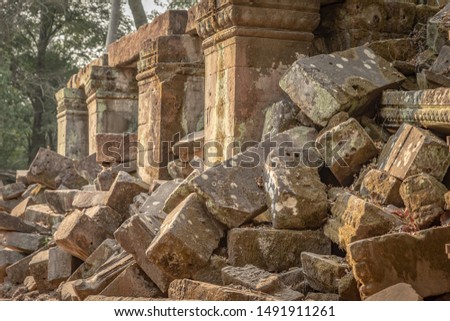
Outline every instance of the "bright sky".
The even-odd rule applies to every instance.
[[[161,9],[161,7],[156,6],[153,0],[142,0],[143,5],[146,12],[148,15],[152,10],[157,9]],[[127,4],[123,6],[125,13],[131,17],[132,17],[131,12],[129,8],[128,4]]]

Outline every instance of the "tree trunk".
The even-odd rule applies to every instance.
[[[147,17],[144,8],[142,4],[142,0],[128,0],[128,3],[132,13],[136,29],[139,29],[139,27],[147,23],[148,23]]]
[[[107,46],[113,42],[117,39],[117,35],[120,22],[121,12],[121,0],[111,0],[111,9],[109,25],[106,43],[105,53],[107,50]]]

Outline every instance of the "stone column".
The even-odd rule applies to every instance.
[[[81,159],[87,156],[89,151],[88,122],[88,114],[85,95],[83,90],[64,88],[56,93],[57,107],[58,133],[57,152],[62,155],[74,159]]]
[[[203,57],[201,49],[201,40],[197,37],[186,35],[161,36],[149,43],[149,49],[141,52],[138,68],[139,96],[139,116],[138,139],[140,146],[138,154],[138,172],[141,178],[148,183],[155,179],[171,179],[167,170],[167,163],[173,159],[171,144],[190,133],[203,128],[204,90],[204,70]]]
[[[319,23],[320,0],[263,0],[259,1],[241,0],[224,0],[218,1],[202,0],[197,9],[196,29],[202,39],[205,58],[205,144],[210,145],[212,141],[219,148],[224,147],[223,154],[218,160],[232,156],[227,146],[233,142],[260,141],[264,120],[264,109],[284,97],[279,85],[280,78],[287,69],[297,58],[299,54],[308,54],[313,37],[313,32]]]
[[[135,69],[129,68],[115,68],[104,66],[92,66],[89,71],[89,75],[85,84],[85,90],[87,98],[87,105],[89,116],[89,154],[96,152],[95,143],[95,135],[98,133],[131,133],[136,132],[137,128],[138,102],[138,95]]]

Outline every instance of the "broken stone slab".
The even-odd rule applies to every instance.
[[[43,246],[47,239],[47,237],[39,234],[33,233],[34,234],[28,233],[23,233],[11,231],[0,231],[0,245],[18,251],[26,253],[31,253]]]
[[[338,293],[339,284],[339,280],[346,275],[350,268],[343,258],[331,255],[320,255],[307,252],[303,252],[301,255],[302,266],[307,282],[314,290],[325,293]]]
[[[442,181],[446,173],[450,163],[450,155],[448,146],[445,142],[430,132],[404,123],[399,129],[396,134],[391,137],[380,155],[378,163],[378,169],[383,170],[403,181],[408,177],[422,173],[426,173],[435,177],[438,181]]]
[[[440,50],[444,45],[450,45],[450,41],[448,33],[449,29],[444,26],[445,17],[450,11],[450,4],[448,4],[433,17],[428,20],[427,27],[427,46],[432,49],[438,54]]]
[[[251,265],[247,265],[243,267],[234,267],[230,266],[222,269],[222,276],[223,284],[226,285],[234,284],[243,286],[255,291],[263,292],[278,298],[284,301],[296,301],[303,300],[304,295],[287,287],[281,280],[279,276],[258,268]]]
[[[326,219],[328,206],[326,187],[321,181],[317,168],[308,167],[302,164],[295,166],[291,166],[285,162],[281,161],[274,153],[270,153],[264,169],[264,184],[266,192],[267,204],[270,210],[273,227],[277,229],[296,229],[300,230],[311,229],[316,229],[320,227]]]
[[[343,123],[349,120],[350,119],[350,115],[346,112],[340,112],[331,117],[326,126],[319,132],[319,136],[326,132],[342,123]]]
[[[52,211],[48,205],[38,204],[40,205],[33,205],[26,208],[24,215],[19,217],[25,221],[30,222],[51,228],[59,224],[63,219],[65,215],[56,214]]]
[[[162,209],[163,212],[168,213],[172,212],[184,199],[192,193],[194,193],[194,189],[192,181],[201,174],[199,170],[194,170],[188,177],[175,188],[171,194],[165,197],[165,201],[164,206]]]
[[[270,106],[267,110],[265,114],[265,120],[263,129],[262,140],[265,140],[268,135],[273,136],[297,126],[300,125],[297,116],[299,112],[298,108],[292,101],[288,99],[284,99]]]
[[[365,301],[423,301],[423,299],[414,289],[410,284],[404,283],[399,283],[389,287],[376,293],[365,299]]]
[[[129,205],[133,203],[133,198],[137,195],[143,192],[147,192],[149,190],[149,186],[139,179],[136,178],[125,172],[120,171],[117,176],[106,197],[106,201],[105,205],[109,206],[116,211],[121,215],[123,219],[129,217]]]
[[[188,162],[192,160],[195,156],[203,158],[203,149],[205,137],[203,129],[202,131],[191,133],[186,136],[182,138],[176,143],[172,146],[172,150],[173,154],[179,158],[183,162]]]
[[[27,189],[21,196],[25,199],[29,197],[32,197],[34,202],[37,204],[46,204],[45,194],[45,190],[47,189],[44,185],[38,184],[30,184]],[[66,189],[63,185],[61,189]]]
[[[5,278],[7,274],[6,269],[11,265],[22,259],[24,256],[24,254],[19,252],[7,249],[0,248],[0,283],[3,283]]]
[[[96,159],[97,163],[101,164],[106,163],[123,163],[135,160],[137,159],[138,142],[137,141],[137,134],[129,133],[118,134],[114,133],[99,133],[95,135],[96,145]]]
[[[106,202],[106,198],[107,192],[99,191],[78,191],[75,195],[72,204],[73,208],[78,209],[83,209],[105,204]]]
[[[356,175],[361,170],[362,166],[378,155],[378,151],[372,140],[359,123],[355,119],[352,118],[336,126],[319,136],[316,141],[316,148],[324,161],[341,185],[347,186],[353,182],[355,173]]]
[[[167,292],[170,283],[167,279],[171,281],[176,279],[189,278],[199,269],[207,265],[214,249],[218,246],[220,240],[223,235],[223,227],[210,217],[204,205],[200,199],[196,194],[191,194],[169,214],[161,226],[160,230],[146,252],[149,261],[155,265],[159,271],[152,271],[150,277],[163,292]],[[176,249],[176,255],[174,255],[174,249]]]
[[[362,197],[380,205],[387,205],[391,204],[398,207],[403,207],[403,201],[400,195],[400,185],[403,183],[399,179],[393,176],[386,172],[376,169],[371,169],[364,177],[360,189],[360,193]]]
[[[415,234],[397,233],[358,241],[350,244],[348,255],[349,263],[352,267],[356,279],[360,287],[361,297],[364,299],[380,291],[398,283],[409,283],[421,297],[435,296],[450,292],[450,261],[444,251],[445,245],[450,242],[450,226],[446,226],[419,231]]]
[[[427,174],[418,174],[420,175],[411,176],[404,180],[400,188],[400,194],[409,212],[418,228],[421,229],[428,228],[434,224],[444,212],[445,204],[445,195],[447,192],[447,188],[433,177]]]
[[[53,284],[58,285],[62,282],[67,280],[78,267],[81,263],[81,261],[73,256],[69,253],[56,246],[49,249],[48,258],[48,273],[47,280]]]
[[[94,153],[82,159],[75,162],[75,168],[80,175],[87,181],[90,183],[88,184],[94,184],[94,181],[100,172],[101,172],[102,168],[97,162],[96,159],[97,158],[96,153]]]
[[[162,296],[161,292],[158,288],[139,267],[135,262],[123,270],[100,294],[107,297],[117,297],[121,296],[138,298],[139,297],[153,298]]]
[[[348,50],[327,55],[321,55],[300,59],[295,62],[280,81],[280,86],[309,118],[317,125],[325,126],[333,115],[341,111],[346,111],[352,116],[364,113],[369,107],[373,107],[376,101],[383,90],[398,87],[406,78],[390,65],[389,62],[378,56],[370,49],[366,47],[356,47]]]
[[[429,70],[425,69],[422,72],[421,78],[426,80],[426,82],[422,89],[428,89],[442,87],[450,87],[450,59],[448,58],[450,55],[450,46],[443,46],[441,49],[437,58]]]
[[[345,250],[350,243],[363,239],[386,234],[398,227],[402,224],[402,221],[396,216],[387,212],[381,208],[358,197],[347,192],[338,195],[336,200],[331,209],[332,218],[329,219],[324,228],[325,235]]]
[[[221,272],[223,268],[228,266],[226,257],[219,255],[213,254],[210,259],[207,265],[195,272],[192,278],[194,280],[207,283],[219,285],[223,285],[222,279]]]
[[[11,213],[16,206],[21,203],[22,199],[15,199],[7,201],[3,200],[3,199],[0,195],[0,211],[6,211],[7,213]]]
[[[95,186],[97,191],[109,191],[116,178],[118,174],[118,173],[114,171],[112,167],[106,168],[106,167],[102,169],[102,170],[97,176],[94,181]]]
[[[10,184],[0,187],[0,193],[2,196],[3,200],[7,200],[6,201],[18,198],[22,195],[26,188],[24,184],[22,182]]]
[[[48,206],[56,213],[60,214],[64,214],[69,212],[73,210],[73,201],[75,196],[80,190],[58,190],[54,191],[50,190],[46,190],[44,194],[46,198]]]
[[[49,250],[45,250],[38,253],[33,257],[29,264],[29,268],[30,274],[34,279],[36,283],[37,289],[40,293],[44,293],[49,292],[57,288],[59,284],[58,282],[52,282],[48,280],[49,256]]]
[[[435,89],[429,89],[413,91],[387,91],[383,92],[381,104],[380,114],[383,124],[386,128],[396,130],[405,123],[430,129],[443,134],[450,134],[450,88],[437,88]]]
[[[271,228],[236,228],[229,231],[228,236],[228,251],[229,263],[234,266],[243,266],[250,264],[262,269],[272,272],[279,272],[287,270],[292,267],[301,267],[301,253],[305,251],[320,254],[330,254],[331,250],[331,243],[321,230],[313,231],[307,230],[303,231],[287,230],[279,230]],[[284,251],[280,251],[281,247]]]
[[[21,219],[11,215],[5,212],[0,212],[0,231],[12,231],[26,233],[32,233],[37,232],[36,228],[33,226],[25,222]]]
[[[277,299],[267,294],[242,288],[226,286],[221,286],[185,279],[175,280],[171,283],[168,291],[169,299],[174,300],[185,300],[208,301],[276,301]]]
[[[74,161],[58,154],[57,153],[47,149],[41,148],[30,166],[27,177],[28,181],[32,183],[39,183],[51,189],[57,189],[61,184],[68,188],[75,189],[79,189],[88,183],[84,178],[80,176],[76,170]]]
[[[103,263],[93,275],[87,278],[67,282],[62,285],[60,289],[60,293],[61,299],[65,301],[81,301],[91,295],[97,295],[103,291],[109,284],[129,266],[134,263],[132,256],[122,251],[120,251],[112,256],[104,263]]]
[[[119,226],[122,220],[119,214],[110,208],[98,206],[84,211],[76,210],[64,218],[54,236],[57,245],[74,256],[79,258],[85,261],[89,256],[105,239],[113,237],[114,230]]]
[[[213,216],[216,219],[230,228],[239,226],[255,217],[265,211],[267,207],[265,201],[265,193],[262,182],[258,183],[262,180],[264,159],[262,148],[252,148],[239,154],[215,167],[207,169],[199,176],[194,179],[192,183],[197,194],[205,200],[208,210]]]

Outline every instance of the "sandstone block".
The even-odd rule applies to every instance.
[[[101,172],[102,168],[97,162],[96,159],[96,154],[94,153],[82,159],[75,162],[75,167],[77,171],[85,180],[89,182],[89,184],[94,184],[94,181],[99,173]]]
[[[72,204],[73,208],[79,209],[83,209],[105,204],[107,192],[99,191],[78,191],[75,195]]]
[[[106,133],[100,133],[95,135],[96,145],[96,160],[98,164],[107,163],[123,163],[135,160],[137,159],[137,153],[138,147],[137,138],[137,134],[127,133],[122,134]]]
[[[442,10],[438,12],[435,16],[428,20],[427,29],[427,43],[428,47],[432,48],[438,54],[440,50],[444,45],[450,45],[450,40],[448,34],[448,27],[445,27],[444,22],[445,17],[450,11],[450,4],[447,4]]]
[[[49,250],[45,250],[40,252],[33,257],[29,264],[29,268],[30,274],[36,282],[37,289],[40,293],[44,293],[49,292],[57,288],[60,282],[61,281],[50,281],[48,278],[49,256]]]
[[[75,195],[80,191],[76,190],[58,190],[54,191],[50,190],[46,190],[45,195],[48,205],[55,213],[60,214],[64,214],[69,212],[74,209],[72,205]]]
[[[273,136],[283,132],[299,125],[299,121],[297,120],[297,116],[299,112],[299,108],[291,101],[287,99],[278,102],[270,106],[266,111],[262,139],[263,141],[268,135]]]
[[[191,133],[181,139],[173,145],[172,150],[174,155],[178,157],[181,161],[185,162],[189,162],[191,160],[196,156],[203,158],[203,149],[205,137],[204,135],[204,131],[200,131],[198,132]]]
[[[4,201],[5,200],[10,200],[18,198],[25,192],[25,186],[23,183],[19,182],[20,183],[15,183],[3,186],[0,187],[0,193]]]
[[[33,205],[28,207],[25,211],[24,216],[20,217],[25,221],[31,222],[51,228],[56,225],[60,223],[63,219],[65,215],[56,214],[51,210],[49,206],[41,204],[39,205]]]
[[[43,246],[46,240],[45,236],[37,234],[24,233],[9,231],[0,231],[0,245],[18,251],[26,253],[31,253]]]
[[[11,265],[22,259],[24,256],[24,254],[16,251],[0,248],[0,283],[3,283],[5,278],[7,274],[6,269]]]
[[[365,301],[423,301],[423,299],[414,289],[410,284],[404,283],[399,283],[389,287],[367,298]]]
[[[383,205],[387,205],[391,204],[399,207],[403,207],[403,201],[399,194],[400,186],[402,182],[397,178],[393,176],[386,172],[376,169],[371,169],[365,176],[361,184],[360,193],[362,197],[378,204]]]
[[[15,206],[11,212],[11,216],[20,217],[18,218],[23,218],[28,207],[36,204],[33,197],[27,197],[16,206]]]
[[[48,273],[47,280],[53,284],[58,285],[62,282],[67,280],[81,263],[81,261],[75,258],[69,253],[65,251],[58,247],[54,247],[49,249],[48,256]]]
[[[25,233],[31,233],[36,232],[36,228],[32,225],[28,224],[21,219],[11,215],[5,212],[0,212],[0,231],[13,231]]]

